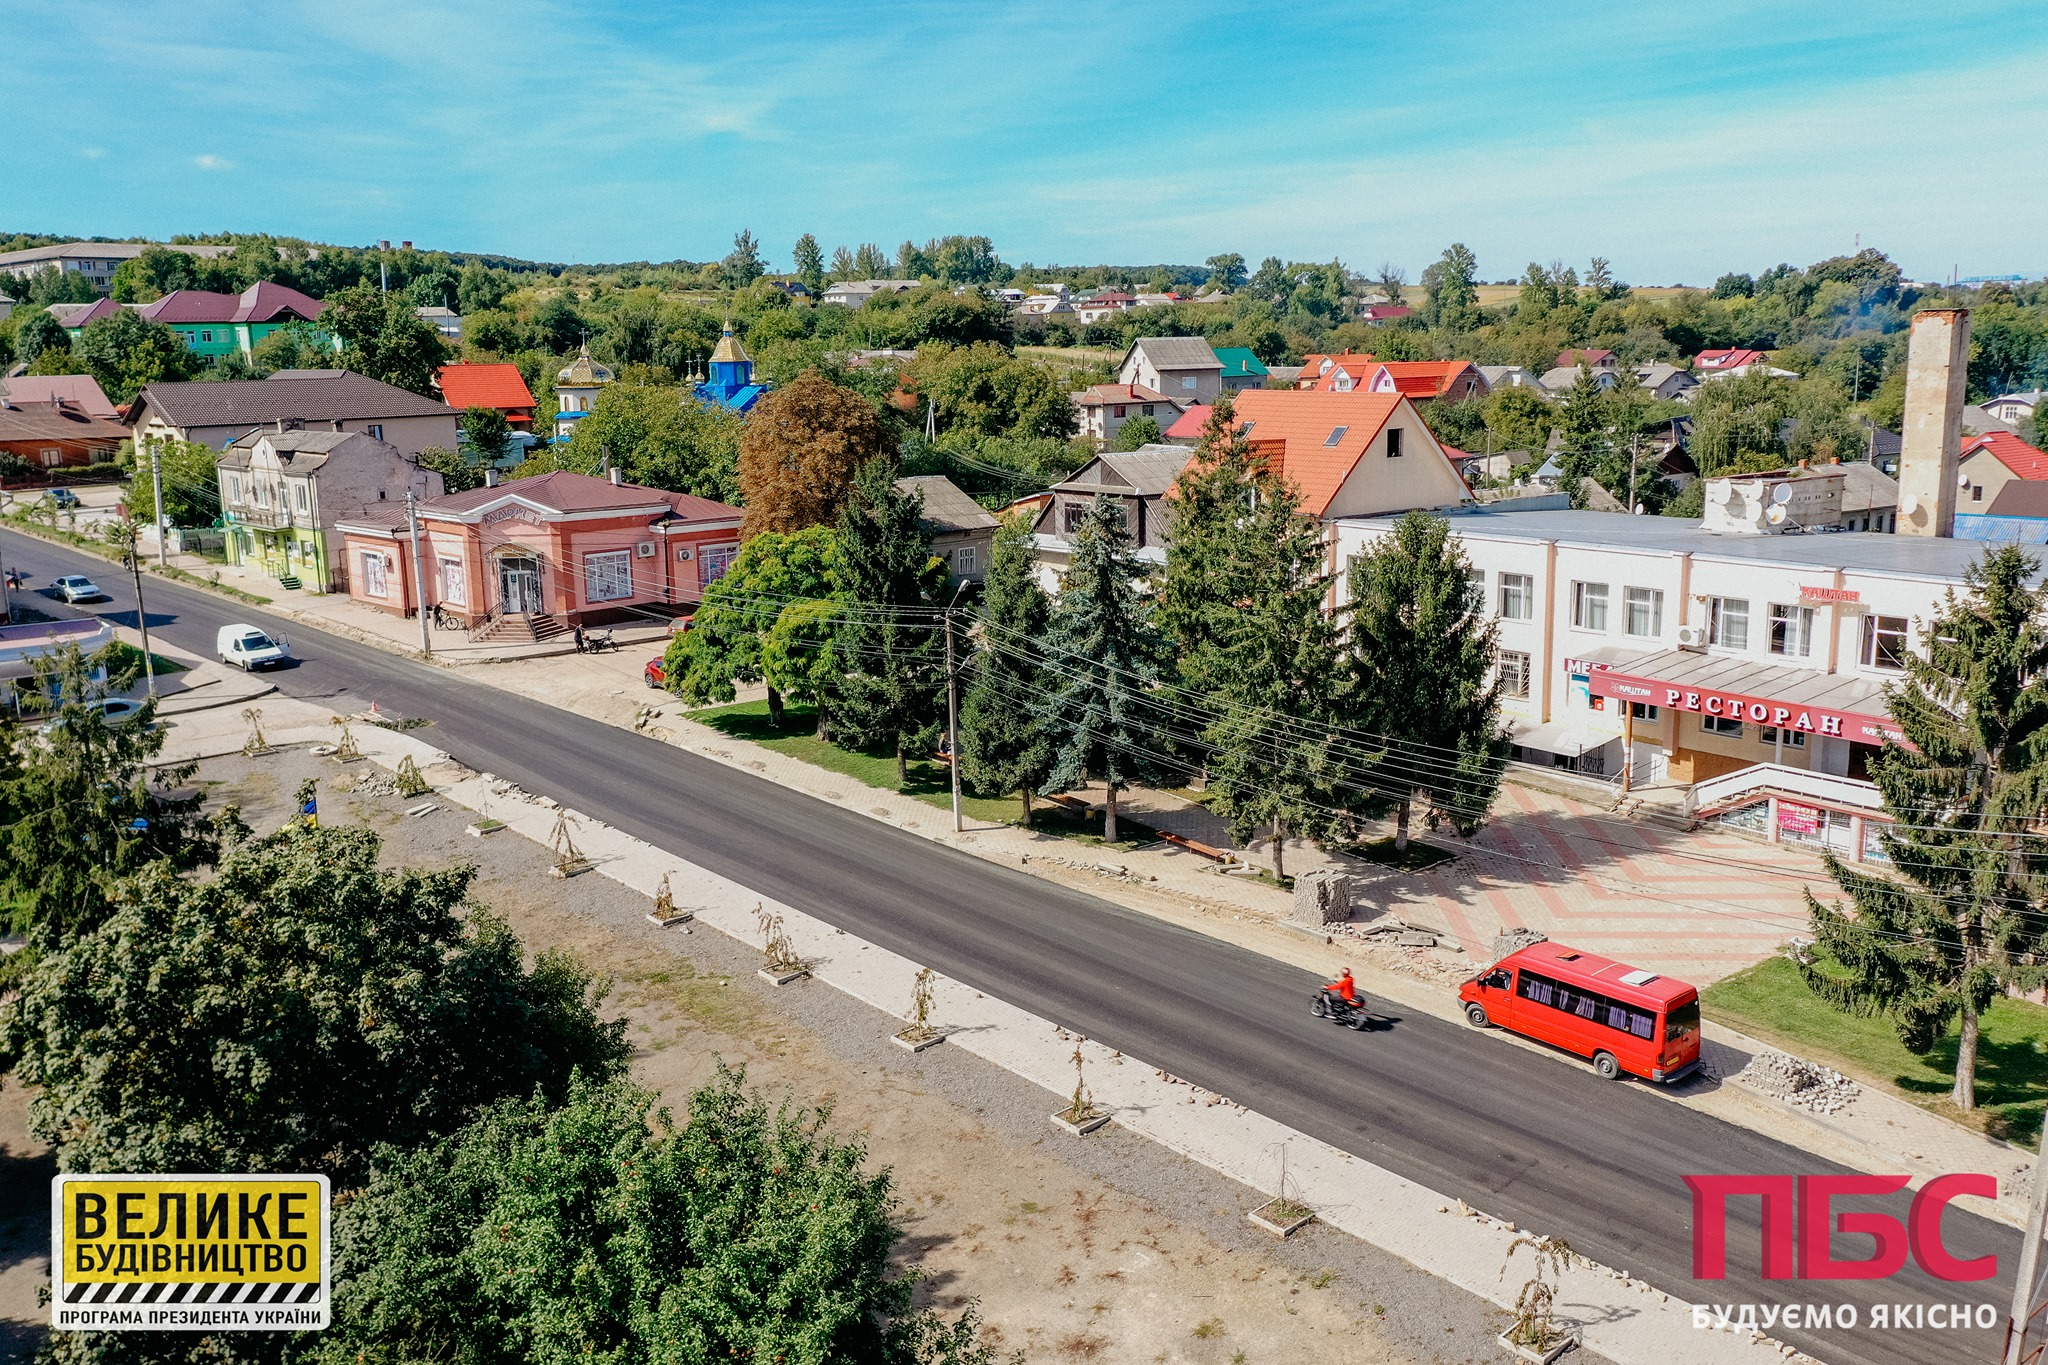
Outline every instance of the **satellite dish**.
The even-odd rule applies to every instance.
[[[1788,517],[1787,508],[1781,503],[1775,503],[1766,511],[1765,518],[1770,525],[1776,526],[1784,524]]]
[[[1958,488],[1965,488],[1969,486],[1970,482],[1970,476],[1965,472],[1958,472]]]
[[[1717,480],[1710,484],[1710,492],[1714,501],[1719,504],[1726,505],[1735,500],[1736,491],[1732,482],[1727,480]]]
[[[1921,505],[1916,495],[1906,494],[1899,503],[1899,512],[1910,518],[1918,515]]]
[[[1789,483],[1780,483],[1773,488],[1771,499],[1773,503],[1781,507],[1788,505],[1794,496],[1794,487]]]

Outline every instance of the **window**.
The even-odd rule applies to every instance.
[[[199,334],[199,340],[204,343],[211,343],[213,340],[213,333],[209,330],[202,330]]]
[[[242,488],[239,476],[231,474],[227,479],[229,502],[238,504],[242,499]]]
[[[1386,436],[1387,458],[1400,458],[1403,454],[1403,430],[1399,428],[1393,428],[1388,431]]]
[[[1085,507],[1079,503],[1067,503],[1062,506],[1062,529],[1064,534],[1071,535],[1077,533],[1085,516]]]
[[[1907,645],[1908,622],[1905,618],[1882,616],[1865,617],[1861,656],[1864,666],[1895,670],[1903,668]]]
[[[1657,705],[1631,701],[1629,705],[1629,713],[1635,719],[1651,722],[1657,721],[1661,713]]]
[[[1807,733],[1789,728],[1780,729],[1773,726],[1759,726],[1759,735],[1761,743],[1768,747],[1775,748],[1781,737],[1786,747],[1802,748],[1806,746]]]
[[[383,440],[384,429],[381,424],[369,424],[366,429],[368,434],[375,440]]]
[[[266,480],[252,477],[250,488],[251,502],[258,507],[268,508],[268,485]]]
[[[1738,737],[1743,733],[1743,722],[1730,717],[1706,715],[1701,717],[1701,725],[1703,732]]]
[[[1711,646],[1732,650],[1746,650],[1749,604],[1748,599],[1712,598],[1708,601],[1708,641]]]
[[[1147,404],[1142,407],[1142,414],[1145,416],[1153,416],[1155,413],[1155,405]]]
[[[1196,390],[1199,385],[1199,380],[1197,376],[1190,375],[1184,376],[1181,380],[1181,387],[1185,390],[1189,391]]]
[[[1980,503],[1983,499],[1983,485],[1973,485],[1971,488],[1971,501]]]
[[[1521,998],[1644,1039],[1653,1039],[1656,1031],[1655,1012],[1524,970],[1519,972],[1516,994]]]
[[[463,561],[459,559],[441,558],[439,562],[440,576],[440,600],[451,605],[466,605],[466,576],[463,570]]]
[[[977,566],[977,551],[975,546],[963,546],[957,551],[956,562],[958,574],[965,576],[975,574]]]
[[[735,544],[704,547],[699,554],[698,569],[700,585],[708,585],[724,576],[739,552],[739,547]]]
[[[1325,448],[1333,448],[1339,445],[1348,430],[1348,426],[1338,426],[1332,429],[1324,444]]]
[[[1629,587],[1625,589],[1625,602],[1626,608],[1625,633],[1632,636],[1656,637],[1661,635],[1663,594],[1661,590]]]
[[[1125,406],[1115,406],[1112,412],[1112,416],[1116,418],[1125,418],[1127,410]]]
[[[308,511],[307,489],[304,483],[295,481],[292,485],[293,505],[298,512],[304,513]]]
[[[42,462],[46,467],[56,467],[62,463],[62,452],[61,447],[40,448],[39,455]]]
[[[1682,1042],[1698,1031],[1700,1023],[1700,1005],[1694,1000],[1670,1010],[1666,1017],[1666,1032],[1665,1037],[1667,1042]]]
[[[585,586],[585,600],[591,602],[628,600],[633,594],[630,550],[586,554],[584,558]]]
[[[1572,626],[1581,629],[1604,632],[1608,629],[1608,584],[1574,582],[1573,590]]]
[[[1525,620],[1530,619],[1533,613],[1533,581],[1531,575],[1503,573],[1499,576],[1498,611],[1502,619]]]
[[[1508,698],[1526,699],[1530,694],[1531,657],[1527,652],[1501,651],[1498,655],[1498,672],[1501,696]]]
[[[362,555],[364,591],[367,595],[377,597],[386,597],[388,593],[385,570],[385,560],[380,552],[366,552]]]
[[[1769,651],[1774,654],[1792,657],[1806,657],[1810,655],[1815,615],[1813,608],[1773,604],[1770,609],[1770,628]]]

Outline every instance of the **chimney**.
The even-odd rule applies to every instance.
[[[1967,309],[1926,310],[1913,317],[1908,355],[1902,445],[1898,471],[1900,494],[1897,528],[1898,534],[1939,537],[1953,536],[1961,437],[1961,410],[1965,399],[1971,318]]]
[[[623,486],[622,470],[618,466],[614,466],[609,469],[609,477],[610,483],[614,486]]]
[[[499,480],[498,469],[488,467],[484,472],[484,487],[497,487]]]

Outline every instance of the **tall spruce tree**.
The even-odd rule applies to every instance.
[[[2031,583],[2040,563],[2014,546],[1989,551],[1968,573],[1966,598],[1950,597],[1926,633],[1927,652],[1906,655],[1904,680],[1887,691],[1890,710],[1907,743],[1887,743],[1870,768],[1894,823],[1880,837],[1898,877],[1865,874],[1826,852],[1827,869],[1856,907],[1853,917],[1808,895],[1819,960],[1801,965],[1808,986],[1839,1009],[1890,1019],[1910,1050],[1932,1051],[1952,1026],[1958,1029],[1952,1101],[1966,1112],[1976,1107],[1975,1075],[1981,1014],[2007,987],[2038,987],[2048,975],[2038,959],[2048,944],[2040,908],[2048,888],[2048,849],[2034,828],[2048,793],[2048,635],[2043,626],[2044,593]]]
[[[1161,681],[1164,648],[1153,624],[1151,605],[1138,589],[1146,570],[1136,558],[1122,503],[1104,495],[1091,504],[1073,538],[1069,565],[1050,617],[1043,650],[1047,676],[1034,716],[1055,745],[1051,769],[1041,789],[1049,793],[1070,790],[1091,780],[1103,781],[1107,790],[1104,837],[1110,843],[1117,839],[1117,796],[1122,787],[1157,776],[1163,745],[1152,693]]]
[[[1498,788],[1509,740],[1500,723],[1497,684],[1493,677],[1496,629],[1485,613],[1483,589],[1441,517],[1411,511],[1354,563],[1348,616],[1350,684],[1343,712],[1347,727],[1366,732],[1385,749],[1378,776],[1367,785],[1396,807],[1396,850],[1406,850],[1415,795],[1429,798],[1432,820],[1447,818],[1462,835],[1478,828]]]
[[[1029,519],[1021,516],[1008,519],[995,535],[988,573],[983,584],[978,623],[981,646],[967,668],[968,683],[960,710],[962,777],[973,790],[986,796],[1018,792],[1026,826],[1032,822],[1032,792],[1049,774],[1053,746],[1030,707],[1044,685],[1044,671],[1037,654],[1052,604],[1036,579]]]
[[[946,579],[944,563],[931,554],[929,535],[922,523],[923,499],[895,487],[893,461],[873,460],[860,470],[851,494],[839,513],[836,594],[840,607],[831,642],[835,680],[831,698],[834,726],[840,738],[857,749],[894,745],[900,782],[907,780],[907,754],[914,748],[928,753],[936,743],[944,678],[942,640],[937,628]]]
[[[1212,808],[1229,821],[1234,840],[1247,845],[1262,826],[1273,833],[1276,873],[1285,876],[1285,840],[1291,835],[1328,842],[1339,825],[1333,808],[1340,764],[1332,758],[1330,723],[1342,672],[1334,625],[1324,608],[1327,579],[1321,527],[1300,512],[1298,493],[1249,445],[1225,398],[1212,413],[1195,456],[1175,486],[1174,545],[1158,612],[1163,631],[1172,642],[1183,684],[1219,717],[1204,728]]]

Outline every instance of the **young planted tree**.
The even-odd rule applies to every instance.
[[[1018,516],[1007,519],[995,537],[978,613],[979,648],[966,668],[967,684],[960,710],[962,780],[979,794],[1019,793],[1025,826],[1032,824],[1032,793],[1049,775],[1052,744],[1032,710],[1046,679],[1037,651],[1050,615],[1051,601],[1037,582],[1029,518]]]
[[[781,728],[783,716],[782,692],[764,672],[763,643],[784,610],[832,596],[837,537],[829,527],[814,526],[792,534],[765,532],[747,541],[724,575],[705,590],[691,629],[673,638],[663,659],[667,689],[697,705],[733,701],[737,684],[769,681],[768,702],[772,727]]]
[[[743,541],[768,530],[786,533],[833,524],[861,468],[875,461],[893,462],[897,449],[896,436],[864,398],[829,381],[815,371],[807,371],[792,382],[764,396],[747,419],[739,447],[737,476],[744,500]]]
[[[839,554],[835,596],[841,607],[831,641],[835,679],[831,692],[834,725],[842,740],[857,748],[894,746],[900,783],[907,780],[907,758],[912,749],[929,753],[936,743],[944,682],[942,637],[937,627],[946,596],[944,562],[931,555],[929,534],[922,523],[923,499],[895,488],[891,463],[875,460],[861,470],[853,492],[841,509],[837,531]]]
[[[1906,655],[1904,680],[1889,691],[1889,707],[1907,742],[1886,744],[1870,768],[1894,822],[1880,837],[1898,877],[1862,873],[1825,852],[1827,869],[1854,904],[1853,916],[1808,896],[1819,960],[1801,966],[1808,985],[1832,1005],[1857,1014],[1888,1018],[1910,1050],[1929,1053],[1953,1027],[1957,1030],[1953,1102],[1964,1111],[1976,1108],[1976,1071],[1981,1013],[2009,987],[2036,988],[2048,975],[2038,959],[2048,943],[2040,908],[2048,891],[2048,852],[2035,828],[2048,789],[2048,638],[2042,622],[2044,594],[2031,583],[2039,563],[2014,546],[1992,550],[1968,572],[1968,596],[1950,599],[1926,632],[1927,652]]]
[[[1117,841],[1117,793],[1133,782],[1153,779],[1162,769],[1164,741],[1154,713],[1153,691],[1162,680],[1164,647],[1154,625],[1151,605],[1139,590],[1146,571],[1135,556],[1123,506],[1105,495],[1091,504],[1073,540],[1069,566],[1053,606],[1041,651],[1046,672],[1033,717],[1055,745],[1050,770],[1040,790],[1064,792],[1093,780],[1106,786],[1104,839]]]
[[[1441,517],[1413,511],[1354,563],[1347,617],[1349,686],[1342,712],[1345,724],[1385,748],[1378,774],[1367,786],[1396,807],[1396,850],[1407,848],[1413,801],[1418,794],[1430,800],[1432,820],[1446,818],[1463,835],[1477,828],[1497,791],[1509,741],[1500,723],[1494,667],[1495,627],[1484,611],[1484,591]]]

